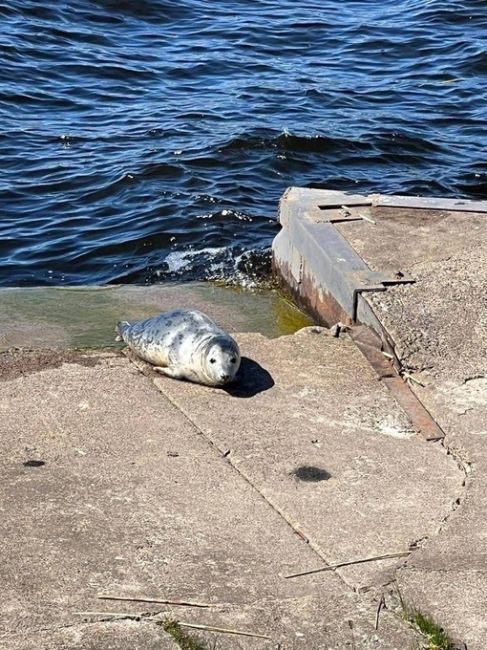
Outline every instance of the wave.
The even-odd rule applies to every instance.
[[[486,148],[485,9],[484,2],[445,0],[440,4],[421,0],[337,3],[330,0],[297,3],[287,0],[212,2],[208,0],[82,0],[76,1],[0,0],[2,27],[0,83],[0,154],[1,160],[0,285],[59,283],[157,282],[169,279],[216,279],[229,282],[260,283],[269,271],[269,246],[278,229],[276,215],[279,198],[289,185],[366,193],[373,192],[487,198],[484,161]]]

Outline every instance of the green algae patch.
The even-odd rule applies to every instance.
[[[45,287],[0,289],[0,297],[2,308],[0,315],[0,351],[14,347],[41,348],[103,348],[115,346],[115,324],[121,320],[136,320],[153,316],[162,311],[178,308],[192,308],[205,312],[229,332],[257,332],[271,338],[293,333],[302,327],[312,324],[310,319],[274,289],[249,290],[233,287],[223,287],[208,283],[189,283],[143,286],[130,285],[99,287]]]
[[[429,616],[424,614],[419,610],[406,604],[403,599],[401,594],[398,589],[398,594],[401,605],[400,616],[412,626],[421,636],[422,640],[417,650],[455,650],[456,646],[452,643],[444,629]]]
[[[170,619],[166,619],[159,623],[163,628],[173,639],[178,646],[183,650],[214,650],[214,647],[210,648],[196,636],[185,632],[176,620]]]
[[[423,636],[426,643],[422,643],[421,646],[424,650],[455,650],[454,646],[441,626],[436,623],[433,619],[417,610],[411,609],[405,611],[404,615],[407,621]]]
[[[314,324],[310,317],[300,310],[288,299],[284,297],[277,291],[277,296],[273,305],[274,317],[278,331],[280,336],[293,334],[303,328]]]

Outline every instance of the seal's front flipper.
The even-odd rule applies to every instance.
[[[169,377],[176,379],[186,379],[186,374],[185,369],[180,366],[166,367],[154,366],[154,370]]]

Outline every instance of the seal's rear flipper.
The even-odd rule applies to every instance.
[[[124,340],[124,334],[129,328],[133,324],[127,321],[122,321],[117,324],[115,328],[115,332],[117,333],[115,340],[117,342]]]

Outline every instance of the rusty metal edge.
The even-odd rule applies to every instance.
[[[385,290],[378,285],[358,288],[352,277],[358,273],[371,271],[350,244],[335,228],[332,223],[321,224],[320,232],[315,229],[318,224],[308,221],[302,224],[299,218],[304,210],[316,208],[308,199],[304,207],[301,201],[304,190],[290,187],[280,201],[280,221],[285,226],[275,239],[273,246],[273,269],[279,283],[290,293],[294,300],[319,322],[328,326],[340,320],[352,325],[351,338],[391,392],[400,406],[409,417],[415,429],[428,441],[443,440],[445,434],[415,394],[400,375],[402,368],[400,360],[395,353],[395,344],[362,292],[369,290]],[[293,269],[293,234],[305,245],[297,251],[300,261],[297,269]],[[317,190],[313,195],[314,200],[323,198]],[[384,351],[391,356],[390,360],[384,355]],[[351,288],[353,297],[351,305],[350,296]]]
[[[384,347],[382,338],[369,327],[365,325],[355,325],[350,328],[349,335],[357,347],[375,371],[379,378],[387,387],[399,405],[409,418],[415,430],[427,441],[439,441],[445,438],[444,432],[420,400],[399,374],[395,362],[383,354]]]
[[[384,285],[415,281],[403,275],[396,278],[372,271],[331,221],[318,221],[315,216],[320,213],[317,203],[329,192],[314,190],[306,190],[302,188],[288,188],[282,197],[279,206],[279,221],[283,227],[274,240],[272,248],[274,273],[277,277],[282,276],[284,280],[283,285],[287,282],[291,285],[293,297],[301,302],[313,303],[317,301],[313,295],[325,291],[350,319],[357,320],[358,295],[362,292],[386,290]],[[304,266],[307,267],[308,277],[307,290],[302,283]],[[326,304],[320,316],[329,325],[330,320],[326,313]],[[345,195],[338,192],[339,202],[343,201]],[[353,195],[354,200],[364,200],[359,195]],[[335,303],[332,312],[337,312]],[[337,193],[330,193],[333,197]]]
[[[355,206],[365,206],[370,205],[382,207],[390,207],[454,211],[487,213],[487,201],[457,198],[390,195],[375,193],[367,195],[351,194],[336,190],[304,188],[293,186],[287,188],[283,195],[282,199],[303,202],[324,208],[338,207],[342,205]]]

